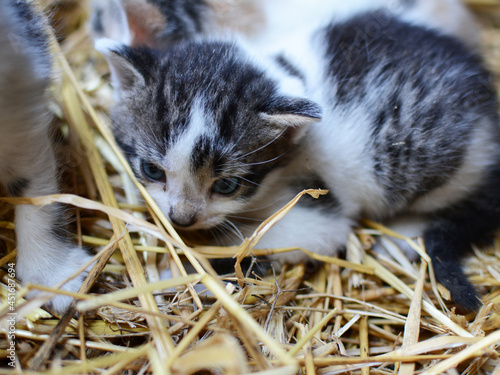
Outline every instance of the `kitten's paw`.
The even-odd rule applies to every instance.
[[[62,295],[58,295],[51,299],[45,306],[54,312],[61,314],[67,309],[72,302],[73,298],[69,296]],[[92,267],[92,265],[83,272],[75,278],[67,282],[61,289],[72,292],[78,292],[80,288]],[[84,264],[86,262],[81,262]]]
[[[22,257],[18,259],[17,264],[18,274],[23,284],[31,283],[49,286],[53,287],[67,280],[93,258],[87,254],[85,249],[74,247],[67,250],[65,259],[37,259],[37,261],[26,262]],[[72,297],[63,295],[57,295],[48,302],[46,306],[56,313],[63,313],[74,299]],[[81,286],[92,266],[92,264],[76,277],[66,282],[60,289],[72,292],[78,292]],[[28,294],[27,298],[33,298],[40,292],[36,290]]]

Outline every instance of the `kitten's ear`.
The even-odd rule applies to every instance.
[[[161,11],[160,5],[156,5],[154,1],[142,0],[121,0],[123,5],[124,10],[128,19],[129,27],[132,37],[130,46],[146,46],[156,48],[162,47],[162,45],[158,45],[157,36],[167,29],[167,21],[166,17]]]
[[[129,46],[135,46],[162,47],[157,45],[157,36],[168,27],[166,17],[162,14],[160,6],[155,4],[147,0],[92,0],[92,11],[90,19],[90,27],[92,34],[94,40],[105,38],[111,39]]]
[[[105,39],[103,38],[110,39],[123,44],[128,45],[132,45],[132,37],[130,32],[130,28],[125,10],[120,0],[92,0],[92,11],[90,19],[90,27],[92,36],[94,40]]]
[[[135,87],[144,87],[146,82],[143,73],[136,66],[139,64],[134,64],[134,59],[129,47],[109,39],[98,39],[95,44],[95,49],[102,53],[107,58],[111,73],[111,83],[115,91],[116,97],[117,100],[122,92],[131,90]]]
[[[294,142],[297,142],[306,132],[311,123],[320,121],[322,117],[322,110],[320,106],[314,102],[303,98],[293,98],[281,97],[274,101],[268,110],[261,114],[262,118],[266,121],[280,128],[285,129],[288,134]]]
[[[144,85],[145,81],[144,76],[138,68],[138,64],[134,62],[134,58],[128,47],[132,44],[132,38],[126,14],[121,0],[92,0],[92,14],[90,22],[92,34],[95,41],[95,49],[102,53],[107,59],[111,73],[111,82],[114,89],[115,100],[119,100],[121,93],[139,85]]]

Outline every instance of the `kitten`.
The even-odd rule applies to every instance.
[[[121,35],[110,35],[116,25],[124,20],[128,25],[130,45],[164,48],[179,42],[208,36],[217,38],[236,33],[243,35],[253,44],[259,46],[268,45],[271,49],[283,36],[300,29],[317,28],[318,23],[344,20],[358,13],[383,7],[399,14],[405,21],[437,29],[441,32],[459,37],[471,47],[476,48],[479,43],[479,29],[474,19],[461,0],[352,0],[347,3],[339,0],[249,0],[243,1],[229,0],[100,0],[93,3],[94,10],[92,18],[93,31],[100,37],[106,37],[117,40],[123,40]]]
[[[45,21],[27,2],[10,0],[0,0],[0,111],[2,115],[0,119],[0,180],[12,197],[33,197],[58,193],[57,168],[51,138],[51,115],[49,109],[49,95],[48,90],[52,80],[52,67],[49,49],[49,39],[45,31]],[[15,210],[15,220],[18,251],[16,263],[16,276],[24,283],[32,283],[53,286],[66,279],[90,259],[85,250],[78,247],[64,230],[62,223],[65,217],[62,207],[56,203],[42,207],[37,207],[30,205],[16,205]],[[71,297],[57,296],[50,303],[50,307],[57,312],[63,311],[71,301]],[[83,274],[64,285],[63,289],[77,292],[85,276]]]
[[[458,260],[470,249],[470,243],[484,239],[500,223],[500,142],[498,110],[492,80],[479,58],[456,39],[408,22],[386,10],[359,14],[342,22],[335,22],[307,35],[289,35],[295,46],[267,58],[255,56],[242,42],[214,41],[185,42],[162,51],[146,48],[134,48],[106,39],[98,40],[95,47],[107,57],[111,70],[116,102],[112,114],[114,134],[138,177],[142,180],[163,211],[178,229],[203,230],[225,226],[247,235],[262,221],[303,188],[328,188],[330,192],[326,199],[304,200],[264,236],[257,248],[297,247],[332,256],[345,245],[348,233],[361,216],[385,220],[405,212],[427,216],[424,241],[439,281],[450,290],[454,302],[465,310],[475,310],[480,305],[476,292],[463,273]],[[276,256],[282,261],[296,262],[304,259],[304,254],[299,251]],[[376,32],[363,31],[368,24],[377,25]]]

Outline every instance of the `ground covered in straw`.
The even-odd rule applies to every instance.
[[[0,330],[0,373],[41,372],[67,374],[164,374],[214,373],[219,374],[263,373],[268,374],[358,374],[427,373],[500,374],[500,237],[490,247],[476,251],[466,262],[466,272],[483,297],[484,305],[478,314],[458,315],[446,301],[446,291],[432,281],[426,263],[411,264],[393,242],[399,236],[376,223],[363,222],[350,238],[346,260],[325,258],[317,269],[303,265],[277,270],[261,277],[245,270],[222,276],[215,275],[206,259],[238,254],[238,261],[248,254],[255,238],[250,238],[238,248],[193,248],[184,244],[151,202],[146,206],[144,189],[136,183],[108,133],[106,125],[111,93],[106,81],[107,68],[100,56],[93,51],[85,24],[88,3],[68,0],[48,2],[60,40],[55,52],[61,78],[55,90],[54,110],[60,130],[60,149],[67,194],[38,200],[35,204],[48,204],[54,199],[69,204],[75,215],[74,232],[81,244],[99,250],[96,274],[100,274],[89,293],[78,293],[78,317],[74,318],[74,309],[61,318],[39,308],[41,301],[26,303],[23,298],[28,290],[17,285],[16,368],[9,370],[8,315],[7,305],[8,265],[16,257],[11,204],[1,204],[0,238],[1,242],[0,269]],[[500,4],[495,0],[469,1],[483,25],[483,46],[489,65],[497,75],[500,88]],[[371,252],[370,247],[379,238],[390,250],[385,256]],[[162,281],[158,274],[169,263],[174,277]],[[186,264],[192,265],[188,275],[183,268]],[[272,221],[292,207],[292,202]],[[419,240],[410,242],[418,249]]]

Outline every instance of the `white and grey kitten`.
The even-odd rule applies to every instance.
[[[12,197],[33,197],[58,193],[57,167],[51,140],[51,115],[49,109],[49,95],[48,90],[51,83],[52,67],[45,21],[26,1],[0,0],[0,166],[0,180]],[[65,216],[62,207],[56,203],[48,206],[17,205],[15,209],[15,218],[18,253],[16,263],[17,277],[24,283],[32,283],[53,286],[66,279],[90,259],[85,250],[77,246],[64,229]],[[58,296],[49,303],[55,311],[62,312],[71,301],[70,297]],[[83,274],[64,285],[63,289],[74,291],[78,290],[84,278]]]
[[[316,27],[321,22],[342,21],[358,13],[385,7],[396,13],[407,22],[434,28],[447,34],[457,36],[471,47],[477,47],[479,39],[478,27],[473,17],[461,0],[352,0],[348,2],[337,0],[248,0],[244,1],[234,0],[96,0],[93,4],[92,28],[96,34],[117,40],[123,40],[122,30],[117,26],[121,17],[127,20],[130,37],[129,46],[147,46],[157,48],[165,48],[179,42],[199,38],[213,37],[217,38],[236,33],[243,36],[253,44],[262,47],[273,48],[283,37],[300,29],[305,30]],[[369,28],[374,25],[364,25]]]
[[[112,116],[115,137],[128,157],[136,174],[144,183],[163,211],[179,229],[198,230],[231,226],[245,235],[303,188],[326,188],[331,191],[327,199],[304,200],[264,236],[258,247],[300,247],[322,254],[333,255],[345,245],[348,233],[361,216],[386,220],[400,214],[416,214],[427,217],[424,240],[438,279],[450,290],[454,302],[466,310],[475,310],[479,305],[477,294],[460,267],[460,258],[469,251],[471,243],[485,239],[500,224],[500,138],[497,102],[490,75],[482,66],[481,59],[457,39],[411,23],[386,8],[361,14],[320,27],[309,34],[296,36],[295,42],[269,58],[258,57],[237,41],[201,41],[180,43],[166,50],[134,48],[105,39],[95,45],[107,58],[111,68],[116,101]],[[303,252],[279,255],[280,260],[295,262],[304,258]]]

